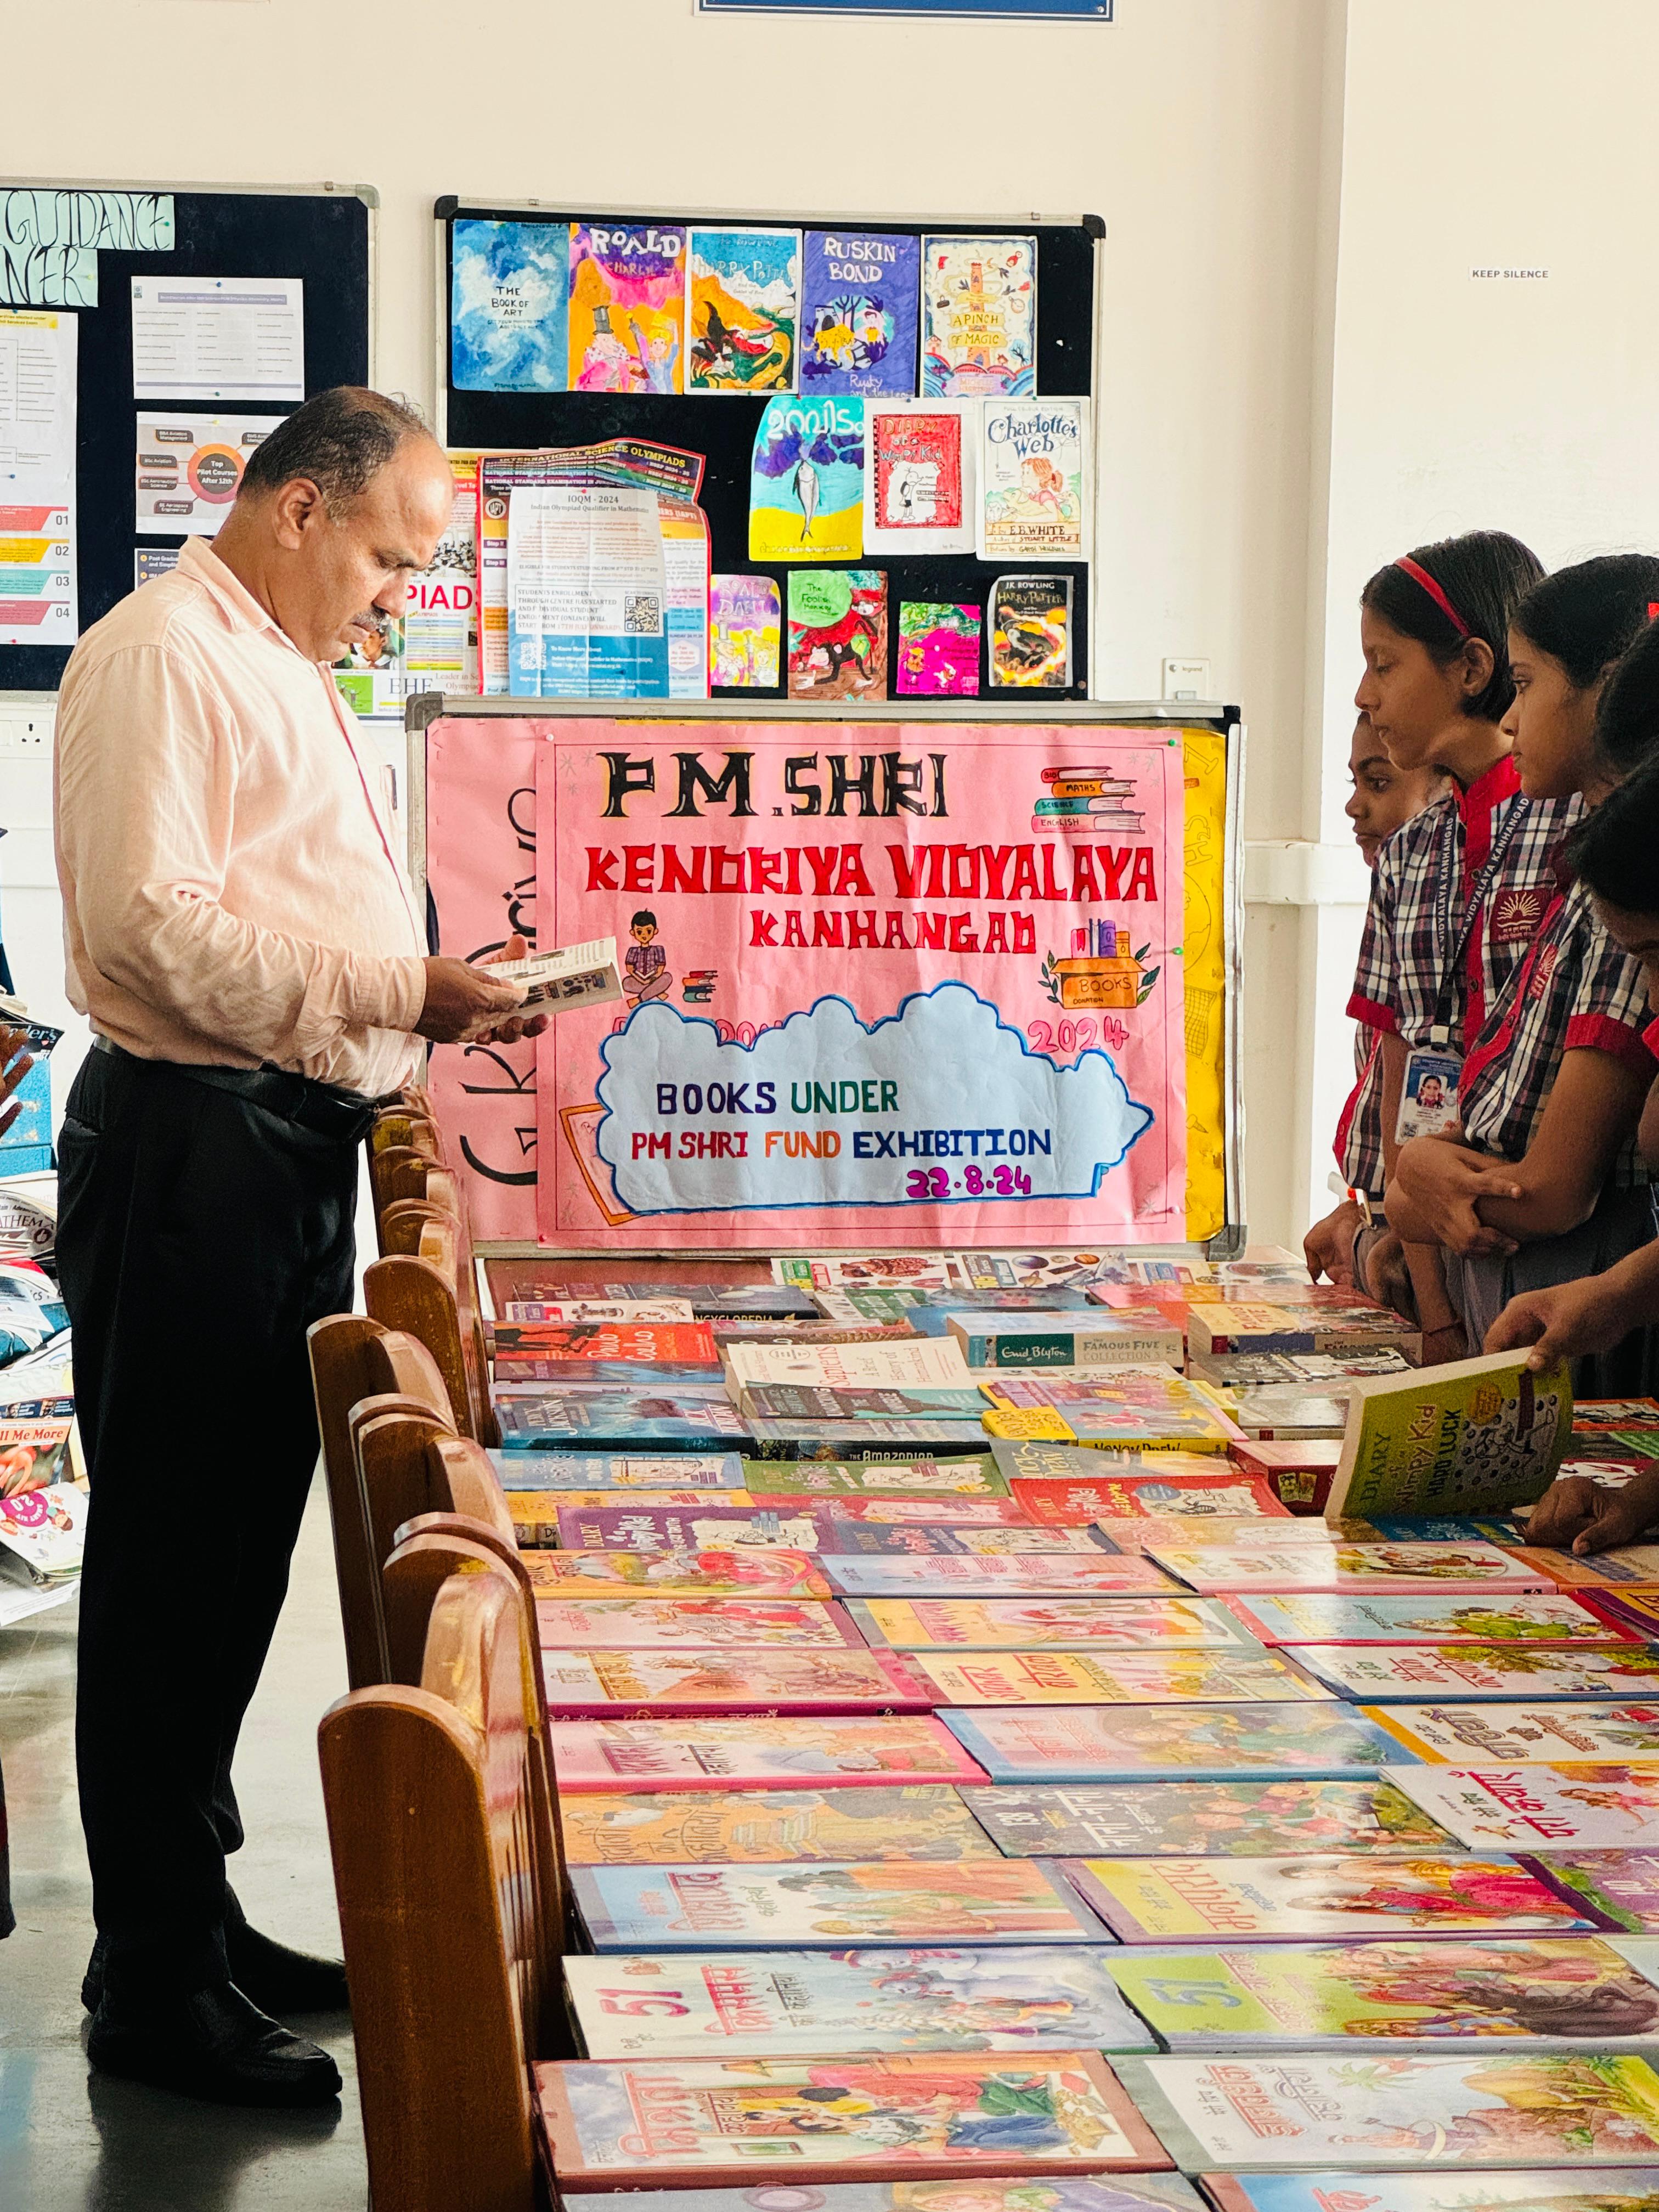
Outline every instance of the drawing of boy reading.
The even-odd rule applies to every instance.
[[[655,915],[647,910],[636,911],[629,926],[629,936],[635,940],[625,954],[623,980],[624,995],[630,1006],[667,994],[674,979],[668,969],[665,951],[654,942],[658,926]]]

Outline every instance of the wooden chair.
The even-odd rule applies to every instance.
[[[352,2006],[372,2201],[385,2212],[532,2212],[547,2199],[538,2160],[531,2063],[571,2053],[556,1988],[562,1927],[549,1870],[557,1866],[556,1842],[539,1815],[540,1697],[521,1592],[507,1565],[485,1553],[461,1558],[432,1591],[418,1686],[391,1684],[355,1691],[330,1709],[319,1728],[319,1752]],[[431,1577],[438,1568],[417,1535],[398,1575]]]
[[[448,1417],[450,1401],[443,1380],[422,1342],[368,1316],[344,1315],[327,1317],[312,1326],[307,1340],[330,1505],[349,1681],[355,1688],[384,1680],[384,1651],[380,1628],[378,1574],[380,1556],[371,1548],[358,1469],[352,1414],[363,1401],[376,1401],[382,1413],[396,1408]]]
[[[458,1217],[434,1210],[422,1215],[404,1211],[424,1203],[405,1200],[393,1207],[400,1240],[416,1243],[414,1252],[390,1252],[364,1271],[364,1297],[370,1315],[389,1327],[407,1331],[427,1346],[444,1378],[458,1429],[487,1445],[499,1444],[500,1436],[490,1401],[482,1319],[477,1310],[471,1246]]]

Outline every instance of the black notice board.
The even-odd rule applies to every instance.
[[[445,437],[450,447],[496,449],[578,445],[622,436],[646,437],[707,455],[700,501],[708,517],[715,573],[769,574],[780,584],[787,641],[787,566],[749,560],[748,509],[750,458],[766,397],[744,394],[652,395],[496,393],[461,389],[453,383],[453,350],[444,346]],[[1095,216],[1058,225],[1010,217],[962,222],[856,218],[860,234],[913,236],[1018,234],[1037,240],[1036,398],[1094,397],[1095,252],[1105,226]],[[888,696],[896,699],[897,610],[902,599],[974,602],[986,613],[991,585],[1008,567],[966,556],[900,557],[871,553],[862,565],[882,568],[888,578]],[[1058,699],[1087,697],[1090,640],[1088,565],[1042,563],[1042,574],[1073,577],[1073,684],[1066,690],[988,690],[985,661],[987,634],[982,618],[980,696],[999,712],[1041,714]],[[448,330],[455,219],[553,223],[646,219],[615,207],[491,206],[445,196],[434,204],[442,241],[440,330]],[[732,226],[745,222],[808,228],[848,222],[844,216],[771,212],[740,216],[674,207],[648,212],[677,225]],[[773,689],[714,690],[714,696],[756,701],[786,697],[783,683]]]
[[[368,377],[370,204],[343,188],[337,192],[173,192],[176,244],[170,254],[99,251],[98,306],[78,312],[77,501],[79,629],[84,632],[134,587],[134,548],[181,545],[184,535],[135,535],[136,420],[143,409],[184,410],[191,401],[139,402],[133,396],[130,278],[147,274],[301,278],[304,283],[305,380],[307,394],[342,383],[363,384]],[[68,647],[0,646],[0,690],[55,690],[69,658]],[[216,402],[216,412],[279,415],[292,411],[293,402]]]

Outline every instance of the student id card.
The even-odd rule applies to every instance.
[[[1396,1124],[1396,1140],[1401,1144],[1419,1136],[1442,1136],[1456,1130],[1459,1125],[1458,1091],[1461,1074],[1461,1058],[1440,1048],[1416,1048],[1408,1052]]]

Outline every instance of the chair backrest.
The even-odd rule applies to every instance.
[[[522,1590],[504,1561],[458,1549],[466,1540],[414,1537],[407,1547],[431,1595],[419,1686],[390,1685],[354,1692],[331,1709],[319,1728],[319,1749],[348,1973],[373,2202],[404,2212],[532,2212],[537,2199],[531,2060],[570,2054],[556,1984],[562,1924],[557,1911],[556,1841],[548,1824],[541,1697]]]
[[[477,1310],[471,1261],[462,1262],[462,1231],[454,1216],[434,1212],[419,1217],[418,1251],[388,1254],[364,1271],[364,1298],[370,1315],[392,1328],[405,1330],[427,1346],[444,1379],[458,1429],[485,1445],[500,1442],[491,1405],[481,1323]],[[421,1201],[400,1201],[396,1212],[418,1205]]]
[[[331,1512],[349,1677],[354,1688],[385,1680],[378,1572],[381,1557],[371,1546],[361,1488],[352,1420],[354,1408],[374,1397],[448,1416],[450,1399],[442,1378],[422,1342],[368,1316],[342,1315],[319,1320],[307,1334]]]

